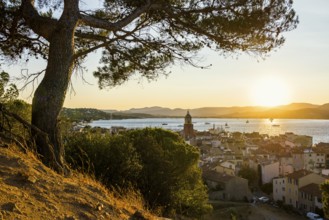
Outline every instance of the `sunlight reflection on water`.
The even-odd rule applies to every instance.
[[[226,130],[232,132],[236,131],[248,133],[253,132],[258,132],[262,134],[268,134],[272,136],[283,134],[286,132],[292,132],[296,134],[313,136],[313,143],[315,144],[321,142],[329,142],[329,120],[320,120],[298,119],[276,119],[271,122],[269,119],[236,119],[214,118],[193,118],[194,129],[200,131],[206,131],[211,128],[216,127],[221,127]],[[178,131],[183,129],[184,119],[182,118],[147,118],[143,119],[134,119],[112,120],[100,120],[94,121],[89,124],[93,127],[100,127],[109,128],[113,126],[122,126],[128,128],[134,128],[157,127]]]

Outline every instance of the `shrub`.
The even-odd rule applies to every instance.
[[[104,135],[97,133],[92,134],[88,133],[75,133],[66,140],[66,159],[72,167],[86,173],[94,175],[106,185],[113,186],[127,187],[138,177],[141,170],[141,165],[136,151],[129,142],[127,138],[123,136],[114,136]]]
[[[202,182],[201,171],[198,167],[199,151],[194,147],[189,145],[177,134],[173,132],[161,129],[148,129],[131,130],[116,136],[112,136],[108,134],[92,133],[78,134],[68,138],[67,143],[67,160],[71,163],[73,167],[89,173],[94,172],[95,176],[108,186],[121,188],[129,186],[135,187],[143,196],[149,208],[156,210],[160,210],[163,215],[171,216],[177,214],[196,217],[203,215],[211,210],[211,206],[207,204],[208,198],[206,188]]]

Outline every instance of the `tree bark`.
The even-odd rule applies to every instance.
[[[37,152],[41,155],[43,163],[51,167],[60,172],[64,171],[65,164],[64,153],[64,149],[61,138],[58,123],[59,125],[59,115],[63,105],[74,66],[74,33],[78,20],[78,0],[66,0],[63,13],[49,39],[49,50],[48,63],[46,68],[45,75],[35,92],[32,104],[32,124],[37,127],[42,131],[48,134],[49,141],[43,136],[34,133],[34,136],[37,148]]]

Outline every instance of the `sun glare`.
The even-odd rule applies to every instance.
[[[264,78],[260,79],[253,84],[252,88],[252,92],[251,94],[254,104],[260,106],[266,106],[271,107],[286,104],[290,101],[290,96],[288,87],[284,82],[284,81],[278,78],[270,77],[266,77],[268,78]]]

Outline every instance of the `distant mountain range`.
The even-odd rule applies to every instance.
[[[239,107],[205,107],[201,108],[189,109],[190,113],[193,117],[205,117],[228,118],[280,118],[303,119],[329,119],[329,103],[322,105],[317,105],[306,103],[291,103],[293,104],[279,106],[275,107],[261,107],[257,106]],[[106,110],[102,110],[106,112],[110,112],[114,114],[129,115],[133,114],[135,115],[140,115],[156,117],[184,117],[188,109],[177,108],[173,109],[160,107],[146,107],[144,108],[133,108],[129,110],[124,111]]]

